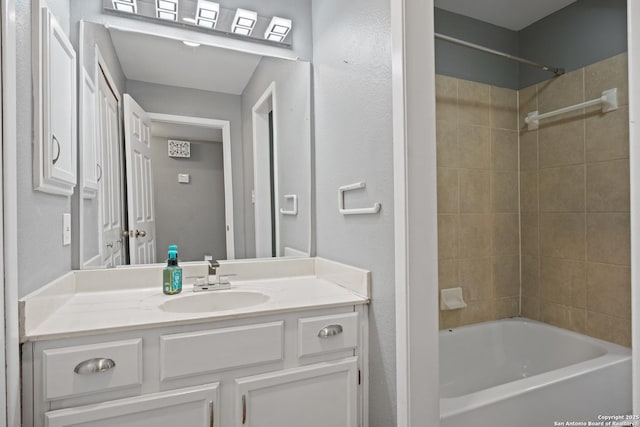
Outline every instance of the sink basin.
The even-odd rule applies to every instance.
[[[236,291],[211,291],[213,292],[197,293],[192,295],[179,297],[167,301],[160,305],[160,309],[166,312],[181,313],[199,313],[231,310],[249,307],[261,304],[269,300],[268,296],[259,292],[252,292],[248,291],[244,292]]]

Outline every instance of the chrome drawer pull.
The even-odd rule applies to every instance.
[[[338,324],[333,324],[335,325],[329,325],[323,328],[319,331],[318,336],[320,338],[325,338],[337,335],[342,333],[343,332],[343,328],[342,326]]]
[[[82,362],[77,365],[74,369],[74,373],[81,375],[85,375],[103,372],[107,371],[115,367],[116,363],[112,359],[106,358],[94,358]]]

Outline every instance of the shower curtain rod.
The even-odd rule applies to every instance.
[[[552,72],[557,76],[563,75],[566,71],[562,68],[553,67],[538,63],[516,56],[495,50],[482,46],[468,42],[445,35],[438,33],[434,33],[435,38],[466,47],[509,59],[536,67],[546,71]]]

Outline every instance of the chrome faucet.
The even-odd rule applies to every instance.
[[[228,277],[234,276],[234,274],[222,275],[217,272],[220,267],[219,262],[211,259],[206,259],[208,262],[208,277],[200,277],[196,278],[193,288],[194,292],[210,291],[230,289],[231,285]]]

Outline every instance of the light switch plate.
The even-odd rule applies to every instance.
[[[71,244],[71,214],[69,213],[63,213],[63,246],[67,246]]]
[[[189,174],[185,174],[181,173],[179,174],[178,175],[178,182],[181,183],[189,183],[190,181],[190,176]]]

